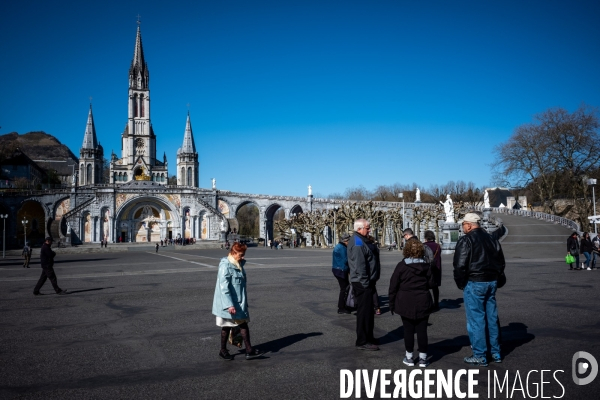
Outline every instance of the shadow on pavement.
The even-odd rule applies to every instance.
[[[527,325],[519,322],[512,322],[507,326],[501,328],[501,345],[502,357],[505,357],[517,348],[533,340],[535,336],[527,331]]]
[[[310,337],[323,335],[323,332],[313,332],[305,334],[304,333],[296,334],[291,335],[263,343],[259,346],[258,346],[261,350],[275,353],[284,348],[294,344],[300,341]]]
[[[399,341],[404,339],[404,329],[400,318],[398,315],[398,320],[400,324],[401,325],[397,328],[387,333],[383,336],[379,337],[379,341],[381,345],[394,342]]]
[[[447,339],[434,343],[430,343],[428,349],[428,353],[431,353],[431,357],[430,362],[434,362],[439,360],[445,356],[455,353],[459,352],[463,347],[470,347],[470,341],[468,335],[461,335],[451,339]]]
[[[461,306],[464,302],[463,298],[459,298],[454,300],[450,299],[444,299],[440,301],[440,308],[455,309],[457,309],[461,307]]]
[[[68,294],[82,293],[83,292],[96,291],[101,290],[115,288],[113,287],[107,287],[103,288],[97,288],[81,290],[76,290],[74,291],[70,290],[69,289]]]

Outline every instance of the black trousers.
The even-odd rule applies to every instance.
[[[361,346],[369,343],[373,344],[374,340],[373,332],[374,328],[374,303],[373,305],[374,287],[363,288],[362,284],[353,282],[352,284],[355,297],[355,301],[357,309],[357,326],[356,331],[357,333],[356,346]]]
[[[42,268],[42,273],[34,289],[34,294],[38,293],[48,278],[49,279],[56,293],[60,293],[62,291],[59,287],[57,283],[57,278],[55,273],[52,267],[48,268]]]
[[[340,289],[338,301],[338,310],[345,310],[346,308],[346,302],[348,291],[349,282],[348,278],[341,278],[337,276],[335,276],[338,282]]]
[[[427,328],[429,316],[418,319],[414,319],[406,318],[402,316],[402,320],[404,329],[404,339],[406,351],[412,353],[414,349],[414,334],[417,333],[418,351],[422,353],[427,353],[428,347]]]

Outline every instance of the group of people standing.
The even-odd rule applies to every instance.
[[[574,232],[567,238],[567,252],[574,257],[574,262],[569,264],[569,270],[591,270],[595,268],[596,263],[596,259],[600,254],[600,239],[597,234],[592,240],[588,232],[584,232],[580,241],[578,232]],[[580,254],[585,256],[585,261],[580,262]]]
[[[488,349],[494,362],[501,362],[499,339],[499,325],[495,297],[496,289],[505,283],[505,261],[499,241],[479,226],[480,216],[469,212],[460,223],[465,234],[458,241],[454,257],[454,279],[459,289],[463,290],[467,320],[467,326],[473,354],[463,360],[470,365],[487,366]],[[435,241],[435,234],[429,230],[425,232],[425,243],[421,243],[410,228],[402,232],[406,243],[403,250],[404,258],[396,266],[391,278],[388,292],[390,312],[400,315],[404,330],[405,357],[402,362],[408,366],[414,366],[416,361],[421,368],[429,366],[427,329],[430,314],[439,310],[439,287],[441,283],[441,247]],[[369,234],[371,228],[368,220],[358,218],[354,224],[354,233],[342,235],[339,244],[334,248],[332,270],[339,284],[338,314],[350,314],[346,301],[348,288],[353,292],[356,310],[356,348],[362,350],[379,351],[379,340],[374,337],[374,312],[377,295],[376,286],[380,276],[380,260],[379,249],[375,241]],[[414,337],[416,333],[419,357],[414,357]]]

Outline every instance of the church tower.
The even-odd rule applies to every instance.
[[[183,144],[177,151],[177,185],[186,186],[199,187],[199,171],[198,154],[196,151],[192,130],[189,112],[188,113],[184,135]]]
[[[122,136],[122,158],[111,160],[111,183],[122,184],[134,180],[150,180],[163,184],[167,183],[168,174],[166,160],[160,161],[156,159],[156,137],[153,130],[150,117],[150,104],[149,71],[144,55],[140,27],[138,22],[133,58],[129,70],[128,111],[128,120]]]
[[[103,147],[97,142],[96,133],[93,116],[91,103],[90,105],[83,144],[80,150],[79,169],[79,185],[93,185],[102,183],[103,153]]]

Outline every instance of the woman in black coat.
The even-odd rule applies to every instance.
[[[427,360],[427,350],[428,344],[427,331],[428,319],[433,305],[433,301],[429,289],[437,286],[430,266],[424,259],[424,245],[414,238],[406,242],[403,252],[404,259],[397,265],[390,281],[389,294],[389,302],[391,314],[396,313],[401,316],[404,329],[404,338],[406,354],[403,363],[409,366],[414,366],[413,352],[414,348],[414,335],[416,331],[419,354],[419,367],[426,367],[430,364]]]
[[[588,270],[591,270],[591,263],[592,259],[591,256],[594,250],[594,246],[591,240],[588,232],[584,232],[582,237],[580,246],[581,252],[586,258],[585,262],[582,265],[582,270],[585,266]]]
[[[579,264],[579,245],[578,236],[577,232],[573,232],[569,237],[567,240],[567,252],[575,257],[575,270],[579,270],[580,269]],[[569,264],[569,269],[573,271],[573,264]]]

